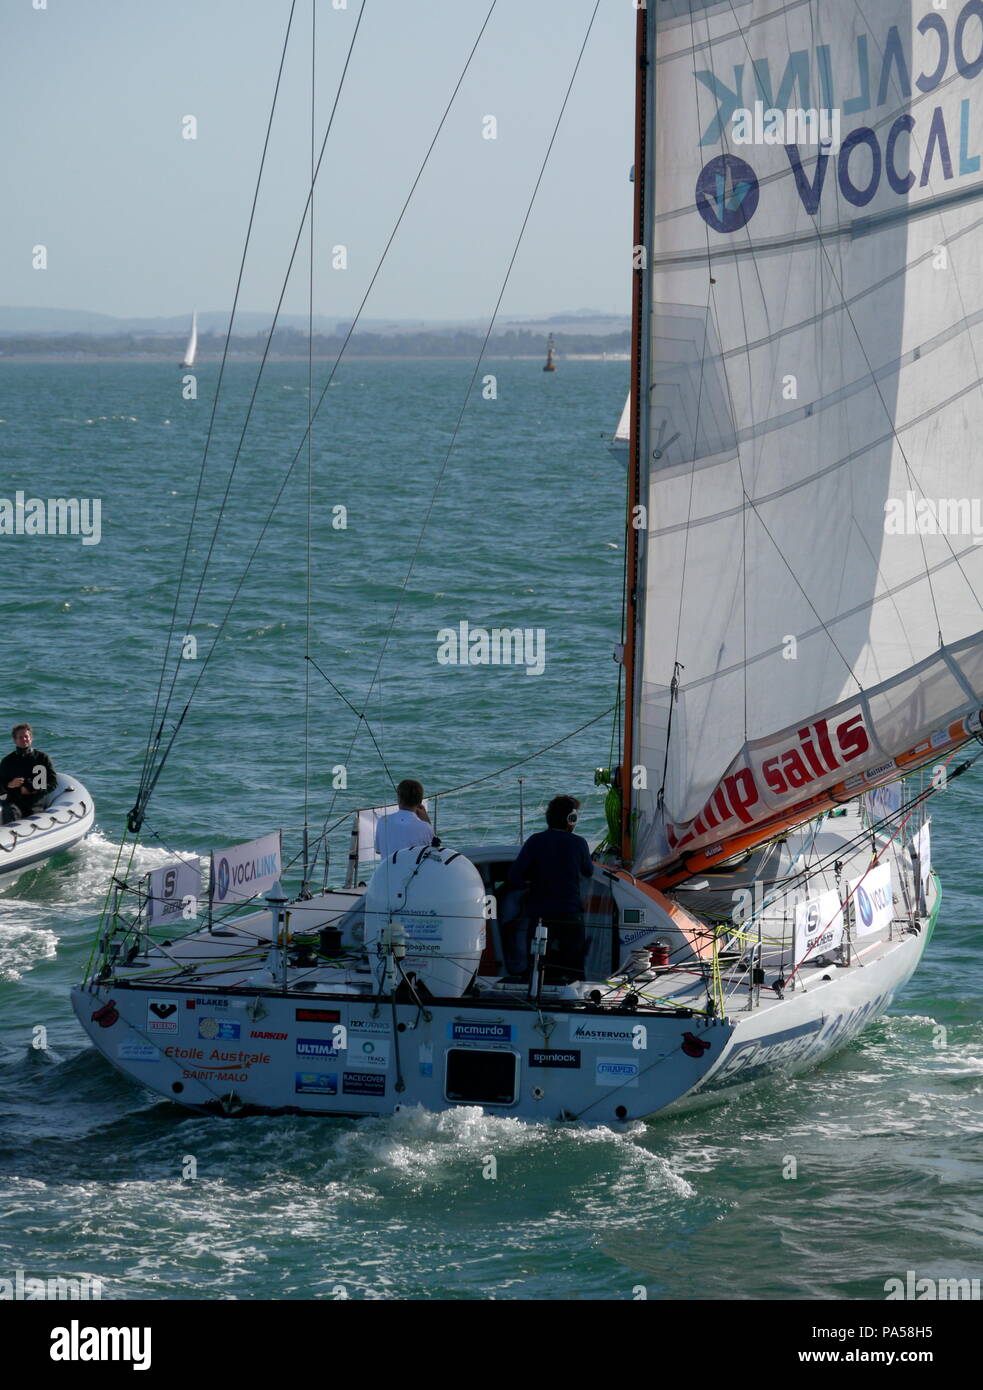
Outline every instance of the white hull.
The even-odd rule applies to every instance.
[[[44,809],[36,814],[0,828],[0,885],[10,881],[24,870],[77,843],[89,833],[94,823],[94,803],[86,788],[76,779],[68,775],[59,775],[53,795]]]
[[[934,877],[926,917],[894,922],[882,935],[859,937],[844,965],[806,963],[783,993],[734,986],[723,1019],[706,1012],[705,978],[689,967],[657,977],[652,985],[610,984],[590,1002],[591,985],[543,990],[538,1006],[517,987],[500,983],[485,961],[474,992],[458,999],[397,1003],[382,993],[364,961],[347,969],[288,970],[284,986],[280,961],[269,963],[270,915],[256,914],[215,937],[202,930],[189,939],[180,958],[150,953],[73,990],[74,1009],[94,1045],[124,1074],[156,1094],[197,1110],[289,1112],[317,1115],[383,1115],[416,1103],[434,1112],[466,1104],[528,1120],[567,1120],[612,1125],[727,1099],[744,1086],[816,1065],[844,1045],[887,1009],[919,963],[939,905]],[[333,895],[291,908],[311,923],[349,920],[357,892],[328,910]],[[621,913],[631,922],[629,903],[644,900],[631,881],[615,885]],[[650,918],[643,942],[670,934],[663,920]],[[637,945],[640,933],[635,929],[618,950]]]

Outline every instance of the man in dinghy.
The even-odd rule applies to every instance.
[[[417,846],[428,846],[436,842],[428,813],[423,805],[424,791],[421,782],[411,779],[405,779],[397,785],[398,810],[378,820],[375,832],[375,850],[383,859],[401,849]]]
[[[532,929],[541,919],[548,933],[544,979],[546,983],[566,984],[584,978],[586,938],[582,899],[583,883],[592,877],[594,868],[587,840],[574,833],[581,802],[572,796],[560,795],[551,800],[546,811],[547,829],[528,837],[513,863],[505,883],[505,892],[528,883],[529,891],[525,914]]]
[[[9,824],[36,813],[42,807],[44,800],[55,787],[56,773],[51,760],[45,753],[33,747],[33,731],[28,723],[20,723],[11,732],[16,748],[0,762],[0,789],[6,797],[2,807],[2,824]]]

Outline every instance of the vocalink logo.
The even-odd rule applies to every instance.
[[[0,497],[0,536],[23,536],[34,537],[67,535],[82,538],[82,545],[95,545],[101,541],[101,499],[77,498],[47,498],[27,497],[22,490],[17,490],[13,499]]]
[[[471,627],[465,619],[455,628],[444,628],[437,632],[437,663],[443,665],[507,665],[524,666],[527,675],[537,676],[544,673],[546,658],[546,635],[544,629],[498,628]]]
[[[219,899],[224,899],[228,891],[230,878],[230,874],[228,862],[224,857],[219,861],[218,888],[218,895]]]
[[[861,886],[857,890],[858,906],[863,924],[868,927],[873,923],[873,908],[866,890]]]
[[[733,155],[725,154],[712,159],[701,172],[696,187],[696,207],[703,219],[714,230],[720,233],[732,233],[744,227],[753,216],[757,208],[760,194],[759,182],[753,170],[746,162]]]

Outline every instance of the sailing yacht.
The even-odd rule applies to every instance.
[[[620,462],[627,464],[630,444],[631,399],[630,393],[626,400],[614,434],[608,447]]]
[[[194,366],[196,361],[198,346],[197,311],[193,311],[192,323],[188,341],[184,356],[180,364],[182,367],[189,368]]]
[[[983,547],[961,526],[982,431],[983,283],[979,254],[983,104],[971,99],[982,67],[974,0],[942,10],[898,0],[863,6],[852,0],[666,0],[637,11],[632,348],[623,641],[617,653],[623,702],[620,837],[596,854],[585,900],[585,979],[553,980],[548,927],[530,920],[529,980],[509,972],[519,910],[500,891],[519,845],[420,847],[395,851],[361,884],[358,816],[346,884],[290,900],[280,885],[277,845],[214,852],[207,923],[154,935],[154,894],[115,879],[111,909],[73,1004],[87,1035],[112,1064],[148,1090],[197,1111],[380,1115],[412,1103],[436,1110],[467,1104],[521,1118],[614,1125],[710,1103],[822,1062],[886,1010],[919,965],[941,910],[926,807],[970,762],[983,733]],[[809,123],[757,144],[741,109],[778,92],[781,105],[822,103],[842,117],[838,138],[810,141]],[[774,136],[786,113],[768,109],[760,126]],[[235,905],[235,884],[254,896]]]

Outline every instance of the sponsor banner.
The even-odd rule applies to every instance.
[[[408,942],[417,943],[423,941],[443,941],[444,918],[431,913],[424,913],[418,912],[411,914],[404,912],[399,917],[405,929]]]
[[[866,727],[863,711],[859,706],[844,706],[838,711],[749,746],[732,764],[694,820],[665,826],[670,850],[694,849],[707,842],[745,831],[777,812],[792,807],[856,773],[867,772],[881,760]]]
[[[332,1040],[325,1038],[297,1038],[296,1043],[296,1055],[301,1057],[334,1059],[340,1055]]]
[[[388,1040],[362,1039],[349,1038],[349,1060],[352,1065],[370,1068],[387,1068],[389,1064],[390,1044]]]
[[[893,782],[883,787],[877,788],[865,794],[863,798],[869,819],[874,823],[894,815],[900,811],[903,798],[901,782]]]
[[[623,1056],[621,1057],[598,1057],[595,1062],[595,1084],[601,1086],[626,1086],[630,1088],[637,1088],[640,1065],[638,1061]]]
[[[560,1049],[544,1050],[530,1049],[528,1055],[530,1067],[581,1068],[581,1054],[579,1050],[564,1050]]]
[[[224,1040],[239,1039],[241,1026],[238,1022],[234,1022],[207,1017],[198,1019],[198,1036],[203,1039],[210,1040],[220,1039]]]
[[[198,913],[198,901],[201,895],[201,862],[196,858],[169,864],[148,873],[147,923],[150,927],[184,921],[196,920]]]
[[[881,864],[869,870],[862,878],[850,882],[849,887],[853,894],[855,930],[856,937],[861,938],[870,935],[887,933],[893,918],[893,892],[891,864]]]
[[[569,1018],[570,1041],[633,1046],[635,1039],[638,1035],[635,1030],[638,1026],[638,1019],[611,1019],[596,1015],[588,1017],[573,1015]]]
[[[911,851],[913,859],[913,864],[920,884],[919,905],[922,912],[926,910],[931,873],[930,821],[926,821],[911,841]]]
[[[186,1000],[186,1007],[192,1010],[197,1009],[211,1012],[230,1009],[231,1001],[226,997],[197,997]],[[241,1007],[240,1003],[236,1001],[235,1007]]]
[[[178,1005],[175,999],[163,1000],[148,1000],[147,1032],[174,1033],[179,1032]]]
[[[344,1094],[381,1096],[385,1094],[387,1079],[384,1075],[376,1072],[346,1072],[342,1073],[342,1089]]]
[[[340,1010],[301,1008],[296,1008],[295,1013],[295,1022],[339,1023],[341,1017]]]
[[[840,945],[844,934],[844,921],[842,907],[837,891],[829,890],[795,905],[794,957],[796,965],[807,957],[812,960],[819,958]]]
[[[295,1093],[313,1093],[329,1095],[337,1095],[338,1089],[338,1078],[336,1073],[313,1072],[295,1072]]]
[[[122,1041],[117,1046],[117,1056],[119,1060],[146,1062],[158,1062],[161,1056],[159,1048],[151,1043],[146,1043],[130,1041]]]
[[[279,879],[281,874],[280,831],[222,850],[212,851],[211,893],[215,904],[240,903],[268,892]]]
[[[349,1019],[348,1025],[348,1032],[360,1036],[387,1036],[391,1033],[392,1025],[380,1019],[365,1018],[352,1015]]]
[[[496,1043],[511,1042],[513,1034],[512,1026],[505,1023],[479,1020],[457,1020],[447,1025],[449,1040],[457,1042],[487,1042]]]

